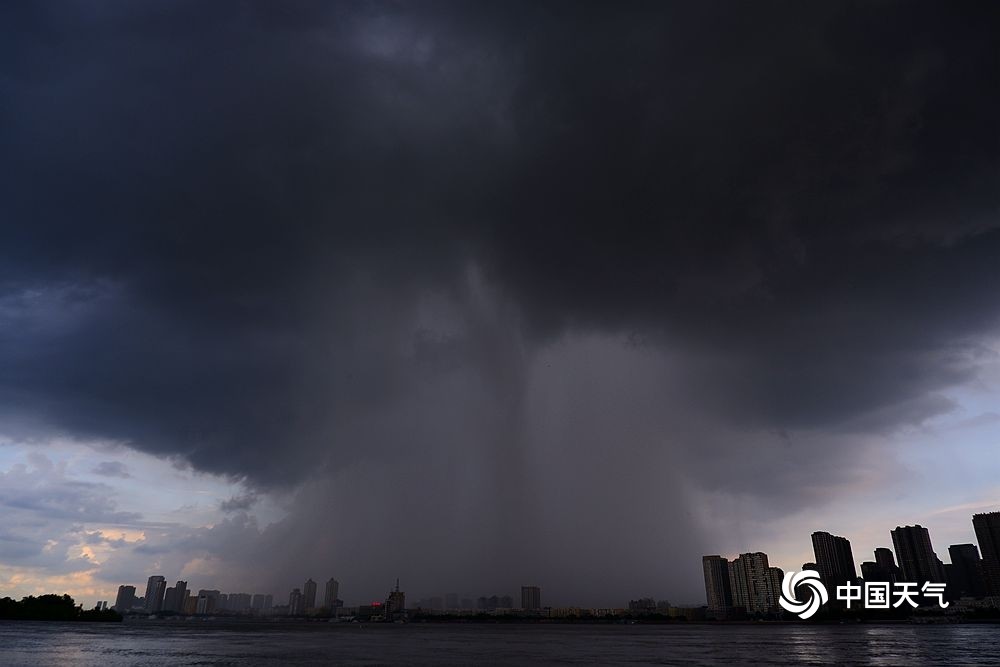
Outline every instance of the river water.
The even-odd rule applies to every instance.
[[[1000,626],[979,624],[924,626],[902,625],[590,625],[440,624],[380,625],[345,624],[133,621],[119,624],[0,622],[0,665],[268,665],[438,665],[601,664],[656,665],[691,664],[716,665],[765,664],[794,665],[947,665],[1000,664]]]

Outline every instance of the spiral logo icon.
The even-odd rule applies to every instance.
[[[828,593],[817,571],[805,570],[797,573],[793,572],[785,573],[782,584],[781,596],[779,600],[780,606],[787,611],[798,614],[801,619],[808,619],[818,611],[821,605],[828,601]],[[795,595],[798,586],[809,588],[809,599],[800,602]]]

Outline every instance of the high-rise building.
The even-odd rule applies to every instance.
[[[895,581],[893,574],[874,561],[866,561],[861,563],[862,578],[867,582],[886,582],[891,583]]]
[[[442,597],[438,596],[433,596],[428,598],[423,598],[417,601],[416,608],[423,610],[429,610],[440,611],[444,609],[444,602]]]
[[[816,568],[828,590],[834,591],[836,586],[840,586],[857,579],[857,575],[850,543],[846,538],[821,531],[813,532],[811,537],[816,561]]]
[[[769,583],[771,598],[772,611],[778,612],[778,603],[781,593],[781,587],[784,576],[784,571],[780,568],[772,566],[768,568]]]
[[[978,548],[973,544],[949,545],[949,551],[951,565],[946,572],[948,576],[948,585],[951,594],[955,599],[962,596],[979,597],[986,595],[986,589],[982,564]]]
[[[727,616],[729,608],[733,606],[733,601],[728,560],[718,555],[703,556],[703,565],[707,604],[709,609],[715,617],[721,619]]]
[[[304,599],[301,590],[295,587],[290,594],[288,606],[289,610],[288,614],[294,616],[301,615],[305,612]]]
[[[175,584],[175,589],[181,592],[177,595],[176,611],[183,614],[188,595],[187,582],[178,580]]]
[[[181,581],[177,581],[175,586],[166,589],[162,608],[165,611],[169,611],[177,613],[183,613],[185,604],[187,599],[187,582]]]
[[[136,590],[134,586],[124,585],[120,585],[118,591],[115,604],[113,608],[120,613],[128,612],[135,606],[136,600],[135,592]]]
[[[656,612],[656,599],[648,597],[628,601],[627,607],[630,612],[642,614],[651,614]]]
[[[892,538],[898,562],[902,572],[903,581],[921,584],[925,582],[937,582],[946,583],[943,568],[933,549],[928,530],[919,525],[898,527],[891,531]]]
[[[457,593],[447,593],[445,596],[445,608],[448,610],[456,610],[460,608],[460,604],[459,597]]]
[[[239,614],[244,614],[249,613],[251,606],[252,596],[248,593],[231,593],[228,596],[226,609]]]
[[[744,607],[748,614],[768,614],[777,611],[780,594],[780,579],[775,587],[774,576],[768,563],[767,554],[760,552],[743,553],[729,564],[730,584],[734,607]]]
[[[1000,512],[978,513],[973,516],[973,524],[982,558],[983,576],[987,594],[993,596],[1000,596]]]
[[[175,587],[167,587],[165,590],[164,599],[162,607],[162,611],[176,611],[175,607],[176,607],[178,603],[177,592]]]
[[[147,612],[154,613],[161,611],[162,609],[166,586],[164,576],[155,575],[148,578],[145,600],[145,609]]]
[[[254,594],[251,603],[251,608],[253,611],[261,613],[269,611],[273,605],[273,599],[272,595],[258,594]]]
[[[325,586],[324,605],[325,609],[332,610],[338,606],[339,590],[339,582],[334,578],[330,578]]]
[[[212,590],[200,589],[198,593],[198,599],[196,609],[196,614],[211,614],[223,609],[222,598],[220,591],[213,589]]]
[[[317,584],[310,578],[305,583],[302,590],[303,602],[305,609],[313,609],[316,605]]]
[[[521,586],[521,609],[529,611],[536,611],[541,610],[540,587],[536,586]]]
[[[902,576],[901,569],[897,566],[892,550],[885,547],[879,547],[874,550],[875,562],[880,569],[889,574],[889,578],[881,581],[888,581],[891,583],[901,580]]]
[[[200,590],[196,597],[196,614],[205,614],[214,612],[214,608],[215,600],[206,595],[204,590]]]
[[[399,590],[399,581],[397,578],[395,588],[390,593],[386,600],[384,608],[384,613],[387,620],[393,620],[404,614],[406,608],[405,603],[405,593]]]

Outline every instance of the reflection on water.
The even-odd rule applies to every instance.
[[[141,621],[122,624],[65,624],[0,622],[0,665],[182,665],[385,664],[522,664],[531,663],[663,665],[696,663],[710,665],[756,664],[807,665],[912,665],[997,664],[1000,659],[1000,627],[993,625],[944,625],[940,626],[712,625],[621,626],[587,625],[354,625],[208,622],[186,623]]]

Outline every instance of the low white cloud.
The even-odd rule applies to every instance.
[[[170,462],[122,448],[61,440],[21,443],[7,441],[0,448],[0,596],[18,597],[31,594],[68,593],[84,604],[113,597],[119,584],[141,585],[151,573],[174,577],[198,570],[192,563],[215,562],[223,572],[241,573],[239,566],[227,563],[260,534],[255,519],[241,512],[227,519],[219,508],[227,501],[249,506],[258,503],[257,496],[236,484],[208,475],[179,472]],[[168,503],[180,497],[194,499],[182,513]],[[170,499],[165,502],[159,490],[170,488]],[[199,585],[216,587],[216,582],[203,578]],[[235,585],[239,580],[231,576],[227,580]],[[131,461],[114,460],[111,455]]]

